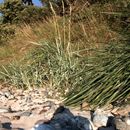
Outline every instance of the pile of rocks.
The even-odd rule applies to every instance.
[[[96,111],[92,112],[90,108],[80,111],[82,110],[72,108],[68,108],[61,106],[61,103],[62,99],[50,99],[48,94],[46,90],[44,89],[39,89],[25,90],[27,91],[22,90],[6,88],[2,88],[0,91],[0,130],[130,130],[130,115],[129,117],[128,113],[130,110],[130,105],[120,110],[112,110],[107,111],[103,109],[97,109]],[[110,114],[113,113],[115,114]]]
[[[49,120],[52,116],[58,106],[59,106],[60,103],[61,102],[55,99],[50,99],[48,94],[47,90],[43,89],[42,88],[29,90],[13,89],[5,87],[6,88],[1,88],[0,93],[0,119],[1,125],[2,123],[4,127],[3,128],[11,129],[12,128],[16,128],[31,129],[36,122],[43,119],[45,120]],[[7,123],[8,121],[9,123],[8,125]],[[6,122],[7,125],[5,125]],[[0,130],[2,129],[1,127]]]
[[[62,106],[60,106],[55,112],[53,116],[50,121],[37,123],[36,124],[31,130],[130,130],[130,115],[129,115],[125,117],[114,117],[112,114],[108,113],[103,113],[105,112],[100,109],[97,109],[94,113],[86,117],[85,116],[77,115],[73,115],[73,113],[68,109]]]
[[[55,112],[53,115],[53,117],[49,121],[41,123],[37,123],[32,129],[33,130],[93,130],[94,128],[90,120],[87,118],[80,116],[74,116],[70,111],[70,110],[62,106],[60,106]]]

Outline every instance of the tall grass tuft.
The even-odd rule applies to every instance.
[[[91,57],[90,56],[88,61],[89,65],[86,70],[86,75],[84,79],[86,82],[82,85],[78,87],[80,91],[77,91],[77,88],[75,88],[67,94],[67,99],[66,97],[65,104],[68,105],[77,105],[86,102],[91,103],[92,107],[96,107],[105,105],[114,104],[118,105],[125,101],[130,95],[130,48],[129,44],[119,44],[115,45],[115,44],[110,46],[110,44],[107,48],[100,50],[96,50],[96,52],[95,56]]]

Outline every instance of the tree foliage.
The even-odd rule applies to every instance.
[[[3,17],[3,21],[4,25],[6,23],[10,23],[12,24],[17,23],[21,23],[25,22],[28,23],[39,20],[43,19],[43,18],[45,15],[44,9],[43,8],[30,5],[28,6],[24,5],[21,1],[17,0],[4,0],[4,2],[5,3],[1,4],[0,9],[0,14],[1,12]]]
[[[0,44],[7,43],[12,36],[13,35],[15,34],[15,30],[14,26],[10,26],[12,25],[16,25],[17,23],[17,25],[20,24],[18,25],[25,23],[29,24],[33,22],[42,20],[48,16],[49,16],[49,13],[47,13],[47,9],[42,7],[39,7],[31,5],[27,5],[23,4],[21,0],[4,0],[4,2],[0,4],[0,13],[2,14],[0,18],[0,35],[1,33],[0,40]]]

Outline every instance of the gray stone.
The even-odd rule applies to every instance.
[[[124,118],[126,119],[124,119],[127,125],[130,126],[130,115],[129,115]]]
[[[0,97],[0,101],[4,102],[9,100],[8,99],[8,98],[3,95]]]
[[[2,123],[0,123],[0,130],[3,126]]]
[[[80,129],[83,130],[93,130],[95,128],[92,126],[92,122],[88,119],[84,117],[78,116],[75,117],[76,123],[75,125]]]
[[[108,115],[105,114],[99,109],[93,113],[93,122],[94,126],[99,127],[106,126],[108,121]]]
[[[12,111],[10,107],[6,108],[2,107],[0,109],[0,113],[7,113]]]
[[[57,130],[51,126],[52,125],[44,124],[37,124],[39,125],[35,125],[31,130]]]
[[[115,119],[116,129],[119,130],[126,130],[126,123],[121,120],[123,119],[117,118]]]
[[[112,126],[108,127],[103,127],[97,129],[99,130],[117,130]]]
[[[11,93],[10,91],[5,91],[7,92],[4,92],[5,97],[8,98],[13,95]]]
[[[30,95],[26,97],[25,100],[26,103],[31,103],[32,101],[32,99]]]
[[[27,111],[24,112],[19,115],[22,116],[30,116],[32,113],[33,112]]]
[[[2,123],[2,128],[11,129],[11,122],[5,122],[7,123]]]
[[[128,116],[125,117],[121,116],[120,117],[116,117],[115,120],[115,124],[117,129],[122,130],[130,130],[130,117]]]

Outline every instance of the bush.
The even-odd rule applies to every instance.
[[[18,0],[5,0],[3,4],[1,4],[0,9],[0,13],[2,13],[3,21],[4,25],[6,23],[16,24],[14,23],[21,23],[25,22],[28,23],[32,23],[34,21],[42,20],[45,16],[46,18],[44,10],[45,10],[45,9],[41,7],[30,6],[32,5],[28,6],[26,6],[23,4]]]

